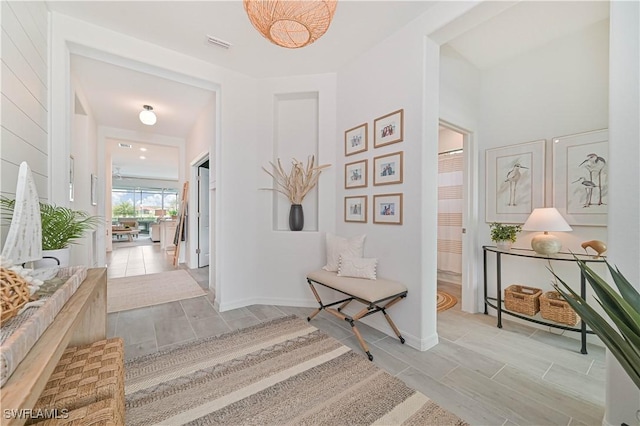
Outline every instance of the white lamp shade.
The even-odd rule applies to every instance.
[[[559,252],[562,246],[560,239],[553,235],[548,234],[548,231],[557,232],[572,231],[572,229],[559,212],[554,208],[535,208],[521,229],[527,231],[544,231],[544,234],[537,235],[532,238],[531,245],[534,251],[543,255],[552,255]]]
[[[521,229],[527,231],[549,231],[553,232],[572,231],[572,229],[556,208],[535,208]]]
[[[143,124],[148,125],[153,125],[157,122],[157,118],[155,114],[152,110],[148,109],[144,109],[144,110],[140,112],[139,117],[140,120]]]

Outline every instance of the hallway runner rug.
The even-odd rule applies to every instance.
[[[456,305],[457,301],[456,297],[450,294],[443,291],[437,290],[437,313],[448,309]]]
[[[408,387],[400,380],[387,373],[365,358],[296,316],[288,316],[218,336],[192,342],[172,349],[130,360],[125,365],[126,425],[279,425],[283,424],[308,425],[466,425],[464,421],[436,404],[424,395]]]
[[[191,276],[186,270],[175,270],[167,272],[118,278],[109,278],[107,284],[107,312],[111,313],[154,305],[206,295],[206,293]]]

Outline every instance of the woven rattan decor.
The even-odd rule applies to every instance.
[[[115,425],[124,425],[124,413],[125,409],[124,392],[124,346],[122,338],[113,338],[106,340],[101,340],[89,345],[67,348],[56,366],[35,406],[37,411],[65,408],[71,412],[77,411],[73,416],[84,421],[77,424],[94,425],[89,420],[92,413],[81,411],[86,407],[90,407],[96,411],[105,410],[111,417]],[[99,407],[94,404],[106,400],[111,401],[106,405]]]
[[[0,323],[4,324],[8,320],[16,315],[22,307],[29,301],[30,293],[27,282],[15,272],[5,268],[0,268],[0,292],[1,306]]]
[[[266,38],[276,45],[287,48],[299,48],[311,44],[322,36],[330,26],[337,4],[337,0],[243,0],[245,10],[253,26]]]
[[[541,289],[520,285],[511,285],[505,289],[505,296],[504,300],[506,309],[511,311],[520,313],[531,316],[535,315],[540,309],[540,302],[539,298],[542,293]]]
[[[571,307],[567,301],[565,301],[559,293],[555,291],[544,292],[540,297],[540,310],[542,318],[554,321],[560,323],[572,326],[576,325],[579,319],[575,311]]]

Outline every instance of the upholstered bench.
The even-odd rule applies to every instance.
[[[319,270],[307,274],[307,281],[320,307],[306,319],[310,322],[322,309],[343,320],[349,322],[355,335],[370,361],[374,359],[368,347],[355,323],[360,319],[381,311],[402,344],[406,342],[386,311],[390,307],[407,296],[407,288],[402,283],[385,279],[372,280],[368,279],[344,277],[338,276],[336,272],[330,272],[323,270]],[[349,297],[328,304],[324,304],[313,284],[318,284],[344,294]],[[365,307],[355,315],[349,316],[341,312],[353,299],[365,305]],[[336,305],[341,305],[336,309],[332,307]]]

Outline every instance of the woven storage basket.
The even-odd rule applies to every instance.
[[[566,300],[556,291],[550,291],[540,295],[540,310],[542,318],[550,320],[567,325],[574,326],[578,323],[579,319],[576,313]]]
[[[66,409],[72,411],[106,400],[113,400],[114,413],[112,418],[116,424],[124,424],[124,349],[123,340],[119,338],[106,339],[84,346],[67,348],[55,368],[36,404],[34,409],[39,410]],[[93,423],[76,423],[80,424],[95,424]]]
[[[10,319],[18,314],[19,310],[29,301],[30,293],[27,282],[15,272],[5,268],[0,268],[0,295],[1,303],[0,324],[3,324]]]
[[[520,285],[511,285],[505,289],[505,294],[504,301],[506,309],[515,312],[531,316],[535,315],[540,309],[540,302],[539,300],[542,290],[537,288]]]

